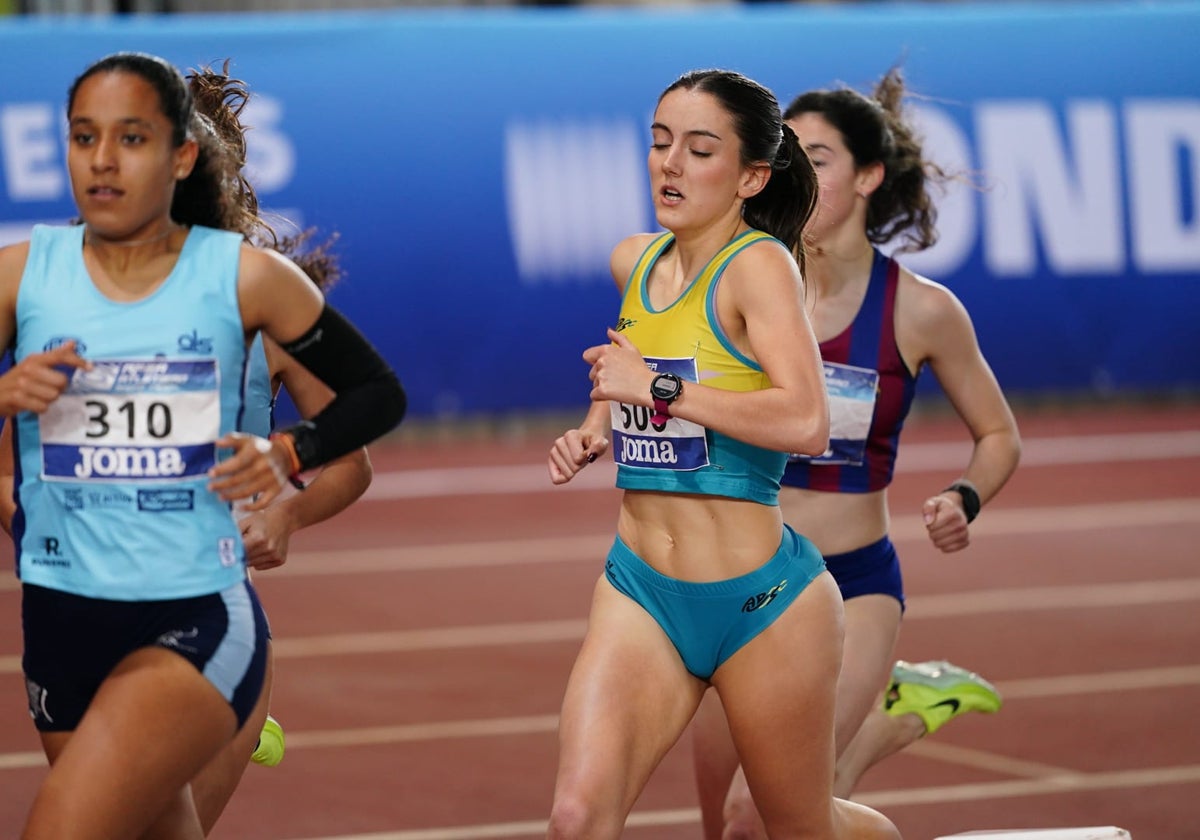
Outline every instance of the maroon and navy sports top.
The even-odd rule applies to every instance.
[[[897,347],[894,324],[895,303],[900,273],[899,264],[876,249],[866,295],[853,321],[841,334],[819,344],[830,407],[830,444],[826,452],[818,457],[791,455],[782,480],[782,485],[829,492],[867,493],[888,487],[893,475],[899,436],[914,397],[916,377],[909,371]]]

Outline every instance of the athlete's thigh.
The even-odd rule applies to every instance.
[[[220,692],[190,663],[177,654],[159,647],[143,648],[127,656],[102,683],[76,730],[63,740],[57,732],[49,739],[58,753],[29,814],[28,836],[42,838],[103,838],[140,836],[175,800],[191,778],[233,734],[237,716]]]
[[[190,789],[186,786],[175,792],[167,806],[160,812],[159,816],[149,828],[141,834],[138,840],[204,840],[208,831],[201,826]]]
[[[269,711],[271,691],[273,680],[273,651],[268,647],[263,687],[260,697],[249,717],[234,737],[192,780],[191,787],[197,813],[206,834],[213,828],[236,790],[256,747]]]
[[[842,601],[830,574],[822,573],[808,586],[782,616],[720,667],[712,679],[720,694],[750,789],[768,828],[781,834],[803,827],[829,828],[834,756],[834,705],[842,648]]]
[[[845,602],[845,634],[841,675],[839,681],[837,700],[837,741],[839,753],[858,731],[867,715],[879,701],[892,669],[895,648],[900,629],[901,613],[899,602],[891,596],[874,594],[855,597]]]
[[[730,785],[734,778],[740,762],[733,743],[720,699],[715,689],[706,692],[691,724],[693,769],[701,811],[703,835],[710,840],[717,840],[723,835],[726,802],[731,790]]]
[[[614,589],[604,576],[596,584],[587,632],[566,688],[559,728],[560,754],[556,796],[570,795],[602,807],[629,809],[656,765],[677,740],[694,713],[706,684],[687,672],[675,648],[655,620],[641,606]]]

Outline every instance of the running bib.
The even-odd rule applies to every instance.
[[[216,461],[215,441],[220,433],[220,392],[216,359],[176,360],[157,358],[142,360],[108,360],[95,362],[92,371],[74,370],[68,387],[39,418],[43,480],[53,481],[91,482],[100,481],[172,481],[203,477]]]
[[[661,425],[650,422],[654,412],[652,408],[613,401],[610,405],[612,433],[612,455],[617,464],[628,467],[691,471],[710,465],[705,427],[694,422],[672,417]],[[648,358],[647,367],[659,373],[674,373],[686,382],[698,382],[695,358]]]
[[[830,443],[825,453],[816,457],[792,455],[789,460],[828,465],[860,465],[864,462],[866,442],[868,438],[878,391],[879,374],[876,370],[825,361],[823,365],[830,412]]]

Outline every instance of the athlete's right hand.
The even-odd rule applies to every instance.
[[[4,416],[11,416],[23,410],[41,414],[68,386],[73,369],[91,370],[92,363],[78,354],[74,341],[68,341],[52,350],[28,355],[0,377],[0,407]]]
[[[560,485],[569,482],[578,472],[608,451],[609,440],[602,435],[578,429],[571,429],[557,439],[551,450],[548,461],[549,476],[553,484]]]
[[[207,472],[210,479],[208,489],[227,502],[241,502],[240,509],[251,512],[263,510],[273,501],[287,481],[290,457],[279,443],[244,432],[231,432],[214,441],[217,448],[232,449],[233,454],[221,460]]]

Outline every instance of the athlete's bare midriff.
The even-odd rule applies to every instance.
[[[784,486],[780,492],[780,505],[784,519],[797,532],[811,540],[823,555],[841,554],[874,543],[886,535],[889,526],[886,489],[868,493],[845,493],[820,491]]]
[[[766,563],[778,550],[782,535],[782,516],[778,507],[724,497],[645,491],[626,490],[618,521],[618,535],[643,560],[661,574],[691,582],[709,582],[729,579],[749,573]]]

